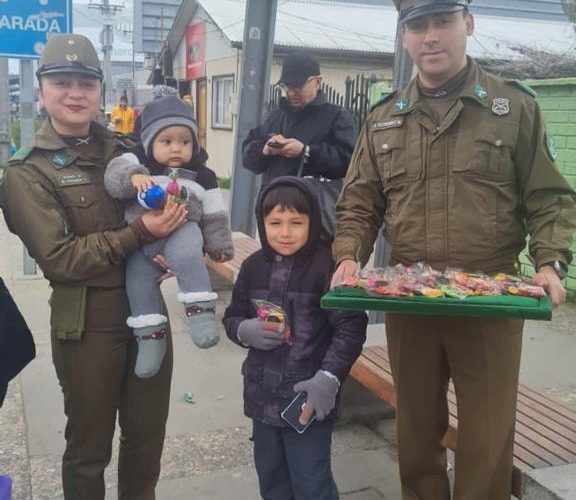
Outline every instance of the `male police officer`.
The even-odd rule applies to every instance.
[[[517,83],[504,81],[486,74],[466,54],[466,39],[474,32],[474,20],[468,9],[468,0],[395,0],[400,16],[403,44],[418,67],[418,74],[405,89],[386,98],[370,115],[358,141],[337,210],[338,226],[333,248],[338,265],[333,284],[355,272],[357,261],[367,262],[378,228],[384,223],[386,237],[392,248],[391,262],[410,264],[423,261],[440,270],[450,265],[471,271],[514,272],[528,232],[530,236],[530,254],[538,271],[534,280],[547,289],[555,307],[566,298],[561,280],[571,259],[570,244],[576,221],[575,193],[554,165],[555,152],[531,90]],[[519,320],[441,317],[389,314],[385,317],[388,346],[397,395],[397,425],[403,499],[450,499],[450,491],[446,471],[446,453],[441,441],[448,427],[446,391],[451,377],[457,394],[459,423],[454,498],[472,500],[502,500],[510,498],[515,411],[523,323]]]
[[[159,373],[150,379],[141,379],[133,373],[137,347],[131,331],[126,325],[129,310],[124,283],[124,257],[145,243],[164,237],[182,224],[186,214],[180,210],[162,213],[150,212],[129,225],[123,222],[123,209],[108,196],[104,187],[104,167],[113,156],[126,152],[132,144],[130,139],[121,139],[93,121],[100,109],[102,72],[96,51],[88,39],[80,35],[69,34],[52,36],[44,49],[38,70],[40,102],[49,116],[35,136],[33,145],[16,152],[0,184],[0,203],[9,228],[20,236],[53,288],[50,319],[53,360],[63,393],[67,418],[66,445],[62,465],[64,497],[68,500],[104,500],[104,470],[110,460],[117,414],[122,431],[119,458],[118,497],[123,500],[153,500],[155,486],[158,478],[168,410],[172,361],[170,349]]]

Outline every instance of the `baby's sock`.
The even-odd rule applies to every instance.
[[[191,302],[185,304],[186,313],[191,331],[191,336],[195,345],[200,348],[209,348],[215,345],[219,342],[219,326],[216,318],[214,301],[207,301],[203,302]]]
[[[135,372],[138,377],[143,378],[149,378],[154,376],[159,370],[166,352],[167,346],[166,336],[167,324],[167,318],[160,315],[146,315],[128,319],[128,325],[133,328],[133,332],[138,344],[138,352],[135,367]],[[164,320],[158,323],[158,317],[164,318]],[[155,322],[158,324],[152,325],[148,325]]]

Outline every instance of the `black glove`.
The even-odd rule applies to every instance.
[[[317,420],[321,421],[331,412],[335,405],[336,397],[340,384],[338,380],[335,376],[328,374],[320,369],[312,378],[296,383],[293,388],[295,392],[307,392],[307,398],[305,406],[312,407],[316,414]]]
[[[241,343],[259,350],[271,350],[276,348],[284,343],[284,324],[263,321],[258,318],[251,318],[243,321],[238,325],[237,336]]]

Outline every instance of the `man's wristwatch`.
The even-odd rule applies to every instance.
[[[566,278],[568,271],[568,269],[566,265],[562,262],[558,260],[557,260],[543,264],[540,268],[544,266],[548,266],[552,267],[558,276],[560,280],[562,280]]]

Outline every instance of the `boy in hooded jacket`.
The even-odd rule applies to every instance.
[[[257,204],[256,212],[262,247],[243,262],[235,285],[230,306],[226,309],[223,320],[228,337],[239,345],[248,348],[248,355],[242,366],[244,381],[244,412],[253,422],[254,458],[262,497],[266,500],[336,500],[338,493],[331,471],[331,436],[337,413],[335,409],[341,386],[352,365],[361,352],[366,336],[367,318],[365,312],[321,310],[320,299],[328,289],[334,266],[329,246],[320,240],[321,216],[318,202],[302,180],[294,177],[279,177],[263,188]],[[283,411],[299,392],[306,392],[307,400],[301,421],[314,412],[316,419],[301,435],[280,417]],[[257,299],[269,301],[285,311],[285,324],[276,324],[258,319],[255,303]],[[287,327],[290,331],[289,342],[284,333]]]

